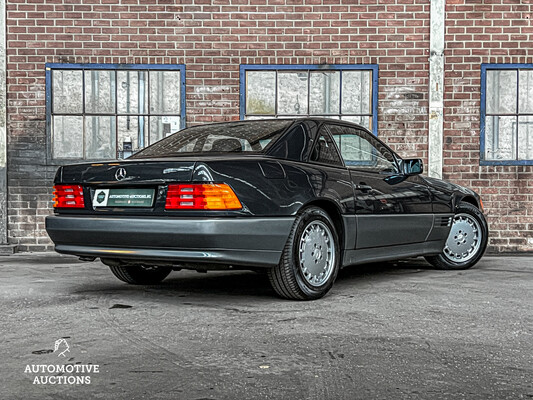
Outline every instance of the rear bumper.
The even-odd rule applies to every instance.
[[[250,218],[139,218],[63,216],[54,215],[46,218],[46,229],[58,253],[129,260],[162,261],[176,263],[230,264],[238,266],[269,267],[278,264],[295,217]]]

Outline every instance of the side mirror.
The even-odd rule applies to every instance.
[[[405,160],[401,160],[401,169],[403,174],[407,176],[415,175],[423,173],[423,163],[421,159],[403,159]]]

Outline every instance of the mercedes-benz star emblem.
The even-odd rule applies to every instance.
[[[127,173],[125,169],[126,168],[120,168],[116,170],[115,176],[116,180],[122,180],[126,178]]]

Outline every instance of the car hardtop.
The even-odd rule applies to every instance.
[[[276,142],[283,134],[295,124],[292,119],[263,119],[261,120],[245,120],[196,125],[186,128],[158,141],[128,158],[133,159],[166,158],[175,156],[179,157],[192,155],[199,156],[206,154],[210,156],[220,153],[235,154],[241,153],[252,154],[266,154],[269,147]],[[267,125],[277,125],[271,128]],[[208,144],[208,149],[203,147]],[[216,144],[218,148],[213,150]]]
[[[317,164],[322,164],[308,159],[294,160],[282,157],[272,151],[277,145],[288,140],[295,127],[302,124],[311,137],[309,144],[310,148],[307,153],[308,155],[317,144],[317,136],[319,132],[328,136],[333,141],[343,165],[328,165],[329,167],[344,168],[349,167],[345,163],[339,148],[328,130],[321,130],[324,124],[350,127],[364,132],[386,149],[392,153],[397,165],[400,157],[384,143],[366,128],[356,123],[328,118],[310,116],[312,117],[284,118],[270,118],[258,120],[244,120],[224,122],[219,122],[193,126],[177,132],[170,136],[149,146],[124,160],[108,160],[73,163],[69,165],[89,165],[94,166],[116,162],[123,164],[136,163],[147,163],[181,161],[196,161],[208,159],[212,161],[223,161],[229,158],[233,161],[262,158],[306,162]],[[203,126],[212,128],[228,126],[239,124],[252,126],[259,122],[268,124],[284,122],[288,123],[275,139],[260,151],[226,152],[213,152],[209,151],[197,153],[188,152],[178,153],[143,155],[145,150],[153,148],[163,141],[176,135],[193,134],[195,132],[186,132],[194,128]]]
[[[356,123],[328,118],[311,116],[299,118],[271,118],[255,120],[244,120],[213,123],[193,126],[178,132],[147,147],[129,158],[133,160],[163,158],[167,159],[175,157],[181,159],[188,156],[217,158],[217,152],[223,158],[250,155],[257,154],[284,159],[284,157],[277,155],[273,149],[282,142],[290,141],[290,136],[296,126],[303,125],[310,135],[309,146],[315,146],[316,136],[324,124],[345,126],[364,132],[390,152],[396,157],[398,156],[384,143],[366,128]],[[220,134],[231,140],[232,134],[235,139],[243,139],[242,137],[236,136],[231,132],[223,132],[225,127],[238,125],[247,126],[253,133],[253,126],[259,124],[278,124],[286,122],[282,129],[277,131],[271,141],[265,146],[242,151],[223,151],[219,152],[210,150],[204,151],[179,152],[168,148],[165,143],[172,142],[172,138],[181,137],[180,145],[188,140],[194,140],[197,130],[203,128],[218,133],[217,127],[224,133]],[[331,140],[332,138],[328,131],[323,131]],[[251,146],[258,145],[254,141]],[[340,150],[336,147],[339,154]],[[303,159],[299,161],[308,161]]]

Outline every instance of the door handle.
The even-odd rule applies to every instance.
[[[355,187],[356,190],[364,191],[368,191],[374,189],[370,186],[365,184],[357,184]]]

